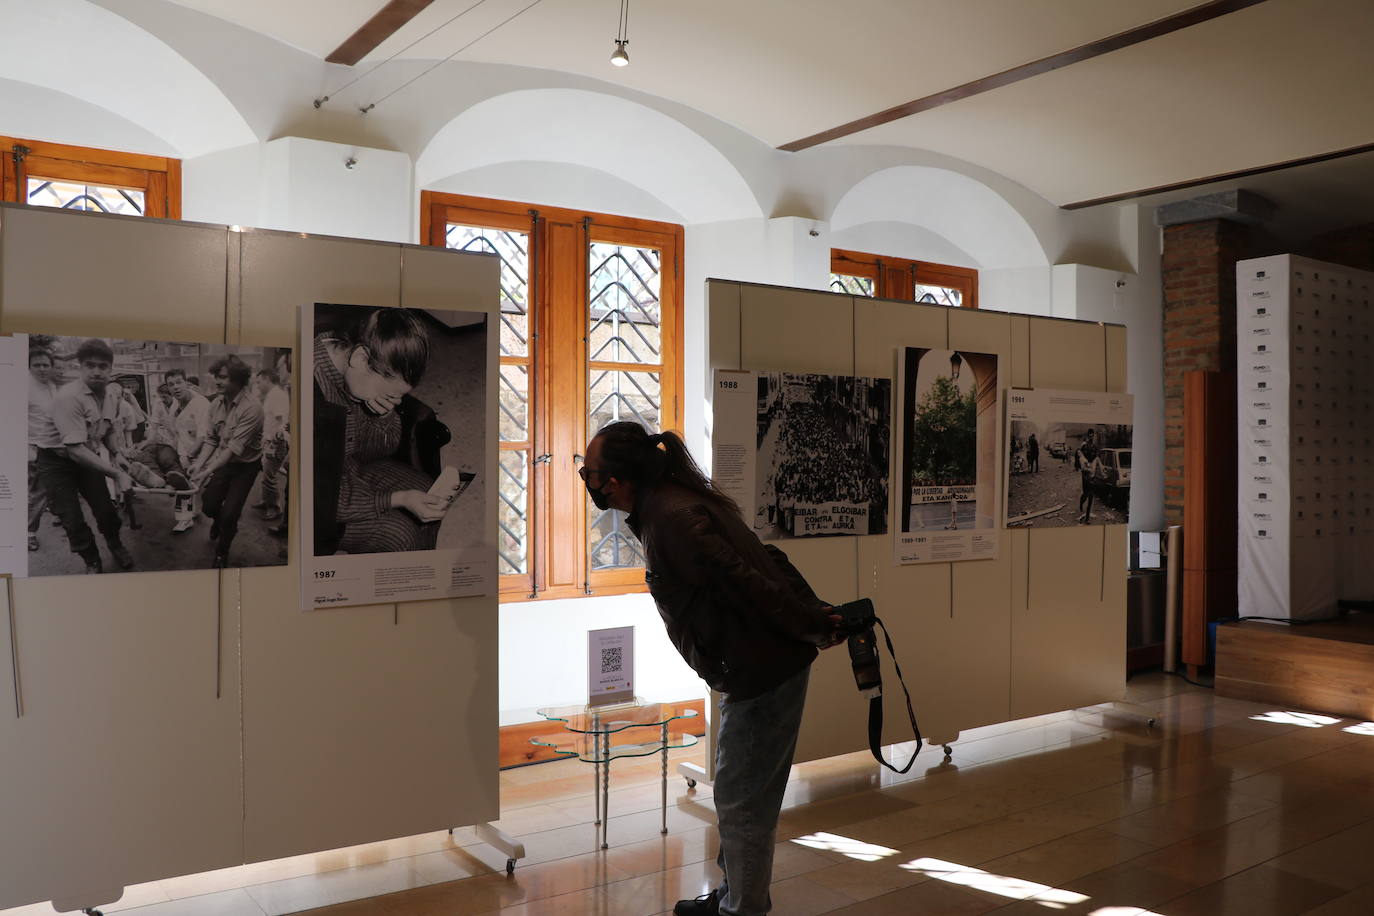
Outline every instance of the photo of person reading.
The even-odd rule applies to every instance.
[[[416,309],[318,306],[313,350],[314,410],[314,555],[381,553],[436,549],[441,523],[453,502],[453,496],[433,491],[443,471],[440,453],[453,437],[449,427],[438,419],[433,408],[410,393],[422,382],[432,359],[431,333],[438,333],[425,313]]]

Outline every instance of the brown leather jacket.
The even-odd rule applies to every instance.
[[[816,646],[828,639],[832,629],[822,603],[779,548],[761,543],[740,517],[675,484],[663,484],[638,494],[635,510],[627,521],[645,548],[647,582],[672,641],[686,661],[713,689],[726,694],[726,701],[745,699],[764,693],[808,666],[818,655]]]

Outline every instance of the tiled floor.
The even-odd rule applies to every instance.
[[[1225,699],[1160,674],[1131,680],[1128,699],[1159,711],[1156,727],[1104,705],[964,733],[949,764],[932,749],[906,778],[878,770],[866,752],[804,765],[795,770],[780,827],[772,890],[777,916],[823,914],[1091,914],[1095,916],[1374,914],[1374,725]],[[466,914],[649,916],[670,910],[673,901],[705,892],[718,878],[710,788],[689,792],[680,777],[670,783],[669,836],[659,836],[657,761],[616,763],[609,851],[599,852],[594,839],[590,771],[572,760],[502,773],[503,828],[523,840],[529,856],[508,879],[502,855],[478,842],[470,830],[433,834],[143,885],[104,910],[136,916],[261,916],[309,909],[318,916],[460,916]],[[47,905],[0,914],[37,916]]]

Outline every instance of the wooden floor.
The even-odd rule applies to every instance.
[[[1252,621],[1224,624],[1217,629],[1216,684],[1218,695],[1264,703],[1290,704],[1352,717],[1374,718],[1374,613],[1350,613],[1334,620],[1298,625]]]
[[[894,777],[860,754],[808,764],[795,770],[780,827],[772,895],[777,915],[880,914],[1072,913],[1099,916],[1374,914],[1374,724],[1224,698],[1160,674],[1132,679],[1129,700],[1158,709],[1157,727],[1104,706],[981,729],[961,737],[952,763],[944,764],[938,749],[926,752],[908,777]],[[657,763],[615,764],[609,852],[595,849],[590,769],[576,761],[560,761],[502,773],[503,828],[524,840],[530,857],[507,879],[502,855],[479,843],[469,830],[440,833],[132,887],[122,903],[104,909],[145,916],[261,916],[309,909],[318,916],[430,916],[485,913],[650,916],[714,885],[716,841],[709,788],[689,793],[680,778],[670,783],[669,837],[659,837]]]

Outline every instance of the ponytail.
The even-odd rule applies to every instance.
[[[666,482],[673,483],[725,509],[738,512],[738,505],[717,487],[703,472],[680,437],[672,431],[649,434],[642,424],[634,421],[619,421],[603,427],[595,436],[602,440],[602,457],[609,475],[626,481],[638,487],[655,485]]]

